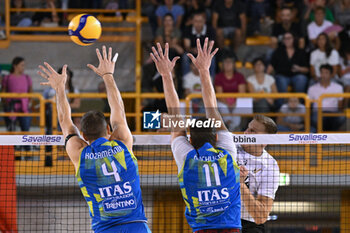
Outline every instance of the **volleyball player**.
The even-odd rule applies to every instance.
[[[132,152],[133,139],[127,124],[123,102],[113,76],[116,62],[112,60],[112,51],[110,47],[107,55],[106,47],[103,45],[103,56],[101,56],[100,51],[96,49],[97,56],[99,60],[99,66],[88,65],[94,72],[102,78],[107,89],[108,102],[111,109],[110,122],[113,129],[112,133],[103,114],[98,111],[88,111],[81,119],[81,128],[84,138],[80,137],[79,131],[71,119],[71,110],[66,95],[65,89],[67,65],[63,67],[62,74],[58,74],[49,64],[45,63],[45,67],[39,66],[41,71],[37,72],[48,81],[41,85],[50,85],[56,92],[58,115],[59,121],[65,140],[66,150],[76,170],[76,176],[83,195],[87,202],[92,220],[92,229],[96,232],[110,233],[119,232],[138,232],[143,233],[150,232],[145,215],[142,201],[137,161]]]
[[[242,217],[242,233],[265,233],[265,228],[264,223],[266,222],[271,211],[276,192],[279,184],[279,168],[276,161],[265,149],[266,145],[260,145],[248,144],[246,145],[237,145],[237,162],[240,167],[241,192],[242,206],[241,219]],[[245,134],[275,134],[277,131],[277,127],[275,123],[271,118],[261,115],[255,115],[252,121],[248,124],[248,128],[245,130]]]
[[[190,143],[187,139],[186,134],[186,128],[173,128],[171,133],[172,147],[172,151],[178,167],[178,177],[183,198],[186,205],[186,210],[185,215],[189,224],[194,232],[201,233],[209,232],[213,233],[220,232],[239,232],[241,227],[240,215],[241,207],[240,192],[239,169],[235,161],[236,157],[236,149],[231,135],[226,128],[218,111],[216,98],[209,72],[209,68],[213,57],[216,53],[217,49],[212,52],[214,41],[209,42],[207,37],[202,48],[198,39],[197,46],[198,54],[196,58],[190,54],[188,55],[199,72],[202,85],[202,92],[203,100],[206,110],[206,117],[214,120],[220,122],[217,133],[215,128],[198,127],[209,119],[198,119],[199,124],[190,127]],[[179,58],[177,57],[170,61],[168,57],[169,49],[169,45],[165,44],[165,50],[164,55],[160,43],[157,43],[158,51],[153,47],[151,57],[155,63],[158,71],[162,77],[166,102],[169,116],[174,116],[171,121],[181,121],[181,118],[177,117],[180,113],[180,108],[179,99],[175,89],[171,72]]]

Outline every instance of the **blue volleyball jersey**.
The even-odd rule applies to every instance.
[[[208,229],[220,229],[241,228],[241,221],[240,216],[241,210],[240,187],[239,168],[231,155],[226,150],[219,148],[215,149],[210,143],[206,143],[200,149],[190,151],[186,157],[181,171],[178,176],[182,195],[186,205],[185,215],[187,220],[193,231]]]
[[[131,222],[146,222],[147,220],[145,216],[141,193],[138,169],[137,159],[129,149],[120,141],[110,141],[104,138],[99,138],[90,145],[85,147],[82,151],[80,157],[79,165],[76,176],[83,195],[89,207],[90,215],[92,219],[92,229],[96,232],[102,232],[116,225]]]

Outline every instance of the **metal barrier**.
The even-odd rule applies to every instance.
[[[15,99],[18,98],[25,98],[38,99],[39,101],[39,111],[37,112],[32,113],[6,112],[0,112],[0,117],[38,117],[39,119],[39,131],[32,131],[29,133],[34,134],[38,134],[42,135],[45,134],[45,101],[43,97],[40,93],[0,93],[0,97],[2,101],[7,98]],[[15,131],[13,132],[0,132],[0,135],[21,134],[27,134],[28,132]]]

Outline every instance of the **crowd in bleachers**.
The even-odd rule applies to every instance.
[[[142,14],[148,17],[153,39],[144,49],[150,49],[151,45],[158,42],[162,45],[169,43],[171,59],[176,56],[182,57],[174,72],[174,79],[180,98],[184,98],[191,93],[199,93],[201,89],[199,75],[186,53],[196,54],[196,39],[200,39],[202,43],[206,37],[216,42],[216,46],[220,48],[218,55],[213,60],[210,71],[215,88],[217,93],[277,93],[290,92],[307,93],[310,99],[315,100],[323,93],[341,93],[350,91],[350,0],[212,0],[142,0]],[[77,1],[61,0],[44,0],[41,7],[52,11],[32,13],[19,11],[11,13],[11,26],[52,26],[67,23],[67,15],[55,12],[57,8],[91,8],[124,9],[134,5],[134,1],[120,0],[81,0]],[[252,100],[252,112],[300,112],[304,109],[302,100],[296,99],[291,100],[263,98]],[[152,61],[145,56],[143,68],[142,91],[147,92],[153,91],[162,92],[162,84],[160,76],[156,71]],[[243,112],[239,109],[238,98],[220,98],[219,103],[221,112],[226,114]],[[323,103],[325,112],[338,112],[348,107],[348,101],[330,97]],[[281,130],[303,129],[302,117],[279,119]],[[144,110],[151,110],[155,108],[166,111],[164,100],[155,100],[151,102],[144,102]],[[227,116],[225,119],[231,130],[239,129],[242,125],[239,118]],[[255,38],[257,45],[262,37],[270,39],[264,45],[250,47],[245,43],[247,38]],[[340,127],[345,120],[339,116],[338,120],[328,119],[333,124],[323,124],[330,126],[324,129],[335,130]],[[198,100],[192,100],[193,112],[203,112],[203,104]],[[27,2],[23,0],[11,0],[12,8],[25,8]],[[244,72],[235,64],[242,64],[250,69]],[[313,114],[312,122],[315,129],[317,122],[317,116]]]
[[[191,65],[186,53],[196,54],[196,38],[200,39],[203,44],[205,37],[215,41],[220,50],[213,63],[210,71],[217,93],[227,92],[244,93],[275,93],[290,92],[307,93],[310,99],[315,100],[323,93],[337,93],[350,92],[350,0],[235,0],[208,0],[204,1],[196,0],[151,0],[144,4],[144,14],[148,16],[154,39],[152,43],[159,42],[164,46],[165,42],[170,43],[170,57],[181,56],[181,61],[178,65],[176,72],[176,83],[180,97],[184,98],[190,93],[200,93],[200,82],[197,71]],[[300,99],[288,99],[253,99],[253,112],[302,112],[306,109]],[[161,79],[154,69],[152,61],[145,61],[143,77],[144,90],[149,92],[152,88],[152,84],[161,88]],[[347,107],[347,101],[335,98],[330,98],[323,101],[323,112],[338,112]],[[302,117],[292,117],[278,120],[282,131],[303,129]],[[249,50],[249,54],[244,54],[246,37],[261,38],[257,36],[269,37],[269,43]],[[232,98],[219,99],[220,110],[224,113],[232,113],[239,112],[236,99]],[[344,123],[345,119],[341,117],[324,119],[325,130],[337,130]],[[236,65],[239,58],[242,63],[252,63],[252,68],[245,77]],[[237,119],[226,118],[230,129],[237,129]],[[200,101],[193,101],[193,111],[202,111]],[[317,117],[314,110],[311,126],[316,127]],[[152,102],[146,109],[154,106]],[[313,109],[317,109],[315,104]]]

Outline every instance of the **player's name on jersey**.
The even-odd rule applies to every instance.
[[[193,159],[195,160],[206,161],[210,161],[217,160],[225,156],[222,152],[219,152],[219,153],[215,155],[211,155],[201,156],[194,155]]]
[[[123,151],[123,149],[119,146],[114,146],[114,147],[104,151],[87,153],[85,155],[85,159],[98,159],[112,156]]]

